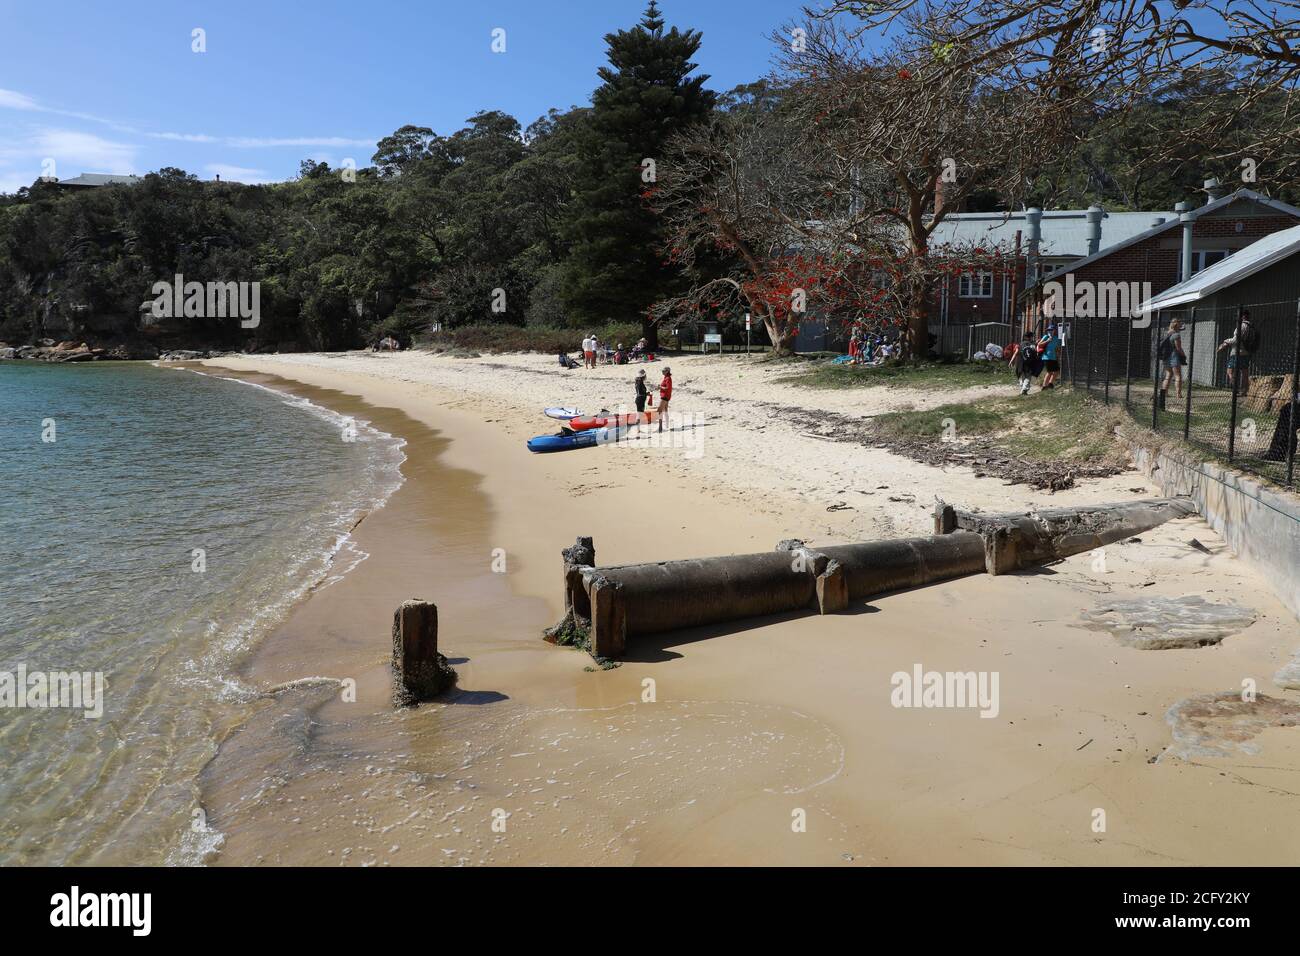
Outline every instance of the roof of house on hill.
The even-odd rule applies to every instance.
[[[1016,231],[1021,232],[1021,250],[1027,248],[1029,229],[1026,211],[1009,212],[948,213],[931,235],[931,245],[965,245],[1014,247]],[[1088,236],[1087,209],[1073,210],[1044,210],[1041,219],[1040,257],[1082,257],[1088,254]],[[1169,211],[1141,211],[1137,212],[1102,212],[1100,249],[1104,250],[1149,230],[1157,218],[1177,220],[1177,214]]]
[[[85,173],[80,176],[70,179],[56,181],[58,186],[91,187],[97,187],[113,185],[133,185],[141,181],[142,177],[131,175],[125,175],[90,173]]]
[[[1300,252],[1300,224],[1266,236],[1198,272],[1189,279],[1168,289],[1139,306],[1137,311],[1153,311],[1172,308],[1196,302],[1220,290],[1230,286],[1280,261]]]

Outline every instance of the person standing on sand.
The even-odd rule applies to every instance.
[[[672,386],[671,369],[666,366],[662,370],[662,377],[659,387],[659,395],[660,401],[658,417],[658,430],[662,431],[668,415],[669,404],[672,394]]]
[[[640,414],[644,413],[648,395],[648,391],[646,381],[646,371],[642,368],[634,378],[636,411]]]
[[[583,339],[582,346],[584,357],[584,368],[595,368],[595,336],[590,334]]]
[[[1058,352],[1061,342],[1055,323],[1048,325],[1045,332],[1038,342],[1038,350],[1042,357],[1043,366],[1046,371],[1043,381],[1042,390],[1054,389],[1061,369],[1058,357]]]

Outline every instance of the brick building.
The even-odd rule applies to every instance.
[[[1045,283],[1058,283],[1061,287],[1098,289],[1118,283],[1131,284],[1141,292],[1130,297],[1133,310],[1145,299],[1158,294],[1266,236],[1300,224],[1300,209],[1243,188],[1221,198],[1215,195],[1216,182],[1207,182],[1209,201],[1196,209],[1180,203],[1174,216],[1120,242],[1067,264],[1043,263],[1037,282],[1031,279],[1021,296],[1023,316],[1036,324],[1042,319]],[[1098,313],[1126,311],[1103,307],[1100,295],[1096,296]]]

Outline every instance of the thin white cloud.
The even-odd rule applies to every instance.
[[[0,108],[27,111],[37,111],[41,109],[37,103],[29,97],[18,92],[0,88]]]
[[[86,171],[116,174],[135,173],[138,148],[132,144],[113,141],[90,133],[63,129],[42,129],[30,138],[30,148],[43,162],[47,159],[54,159],[58,178],[67,178]]]
[[[162,140],[191,143],[216,144],[237,148],[324,147],[375,147],[377,139],[358,139],[324,136],[282,137],[217,136],[204,133],[153,132],[140,130],[111,119],[90,114],[47,107],[24,93],[0,88],[0,109],[45,113],[84,120],[108,126],[117,131]]]
[[[304,147],[375,147],[378,142],[374,139],[356,139],[337,137],[262,138],[254,137],[235,137],[222,140],[227,145],[245,148]]]

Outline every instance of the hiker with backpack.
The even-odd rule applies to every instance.
[[[1181,399],[1183,395],[1183,382],[1182,369],[1187,363],[1187,357],[1181,342],[1181,333],[1184,327],[1180,319],[1173,318],[1165,335],[1160,340],[1157,351],[1157,358],[1163,369],[1163,373],[1159,390],[1160,394],[1160,407],[1165,408],[1167,392],[1171,379],[1176,381],[1177,397]]]
[[[1033,334],[1027,330],[1018,346],[1014,348],[1009,364],[1013,365],[1021,387],[1020,396],[1028,395],[1033,380],[1039,376],[1042,367]]]
[[[1220,344],[1217,351],[1222,351],[1226,348],[1231,348],[1227,361],[1227,374],[1229,383],[1235,392],[1244,393],[1249,389],[1249,371],[1250,361],[1259,344],[1259,332],[1250,321],[1249,311],[1242,310],[1238,330],[1233,336]]]

